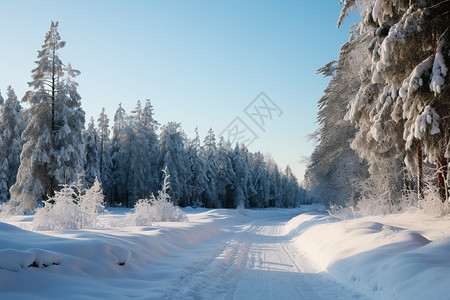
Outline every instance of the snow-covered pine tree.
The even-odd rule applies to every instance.
[[[200,144],[200,139],[197,126],[195,129],[195,135],[194,139],[190,140],[187,151],[191,174],[192,174],[187,183],[189,191],[189,205],[196,207],[203,205],[203,201],[208,198],[207,194],[209,193],[208,186],[208,180],[205,169],[206,169],[206,163],[204,159],[202,148]]]
[[[7,177],[8,168],[7,161],[4,160],[0,153],[0,202],[4,202],[7,201],[8,197],[8,184],[7,186],[8,176]],[[0,90],[0,120],[2,119],[2,115],[4,103],[4,100],[2,96]],[[3,149],[3,140],[0,135],[0,149]],[[0,124],[0,133],[3,129],[2,128],[3,124],[1,122]]]
[[[299,190],[298,182],[289,165],[287,165],[285,169],[285,171],[284,175],[282,179],[283,183],[284,195],[283,197],[285,201],[285,207],[298,207],[300,204],[300,200],[299,198],[300,196],[298,192]]]
[[[132,115],[132,119],[135,123],[139,122],[143,119],[142,114],[143,112],[140,100],[138,100],[136,106],[136,107],[132,112],[131,110]]]
[[[313,193],[315,198],[327,205],[331,203],[344,206],[355,201],[354,196],[356,194],[353,185],[354,181],[361,181],[368,177],[367,166],[366,162],[359,158],[357,154],[350,146],[356,134],[356,130],[350,122],[344,119],[350,99],[354,98],[360,86],[359,68],[364,63],[364,57],[361,53],[367,42],[355,33],[341,48],[338,61],[328,63],[317,71],[327,77],[332,77],[319,102],[319,110],[317,118],[320,128],[311,136],[318,142],[310,158],[309,164],[305,174],[305,184]]]
[[[114,116],[113,136],[113,140],[116,136],[117,138],[120,134],[120,132],[127,124],[127,116],[124,108],[123,108],[121,103],[120,102]]]
[[[234,206],[232,194],[232,186],[235,176],[230,156],[231,156],[232,151],[230,142],[221,137],[219,142],[217,146],[216,157],[217,168],[216,181],[218,200],[221,206],[228,208],[233,208]]]
[[[270,207],[281,207],[282,200],[281,177],[278,166],[274,160],[269,154],[265,156],[266,167],[268,171],[269,175],[268,179],[269,191],[269,198],[268,202]]]
[[[113,141],[113,150],[112,159],[114,168],[113,171],[114,201],[130,207],[134,206],[137,200],[149,197],[152,191],[155,179],[154,178],[155,160],[152,156],[151,145],[150,141],[154,138],[154,134],[153,127],[144,126],[144,115],[139,100],[136,107],[130,117],[126,117],[125,112],[120,104],[115,116],[115,123]]]
[[[112,162],[110,156],[110,139],[109,120],[105,112],[105,108],[103,108],[97,120],[98,133],[99,137],[99,168],[100,174],[99,179],[102,184],[103,190],[106,196],[107,201],[111,204],[112,202],[112,191],[111,180],[112,176],[111,174],[112,166]]]
[[[46,198],[52,196],[59,183],[63,183],[75,176],[75,171],[79,171],[82,161],[81,129],[84,122],[84,113],[80,106],[80,98],[76,90],[76,84],[70,79],[78,73],[68,67],[68,79],[64,80],[64,65],[59,56],[59,50],[65,46],[65,42],[61,40],[58,30],[58,23],[52,21],[50,28],[45,37],[42,49],[38,53],[37,67],[32,70],[32,80],[28,85],[34,90],[27,92],[22,101],[28,102],[29,106],[25,113],[30,116],[29,123],[22,136],[26,141],[21,154],[21,161],[16,182],[11,189],[11,201],[17,212],[23,212],[35,209],[37,204],[36,200],[41,197]]]
[[[129,157],[135,164],[134,166],[130,166],[130,173],[129,178],[132,178],[128,188],[134,189],[133,197],[130,199],[131,203],[135,203],[138,199],[147,198],[151,195],[152,189],[152,184],[154,184],[154,180],[153,176],[155,176],[153,169],[156,168],[155,158],[152,156],[151,145],[150,141],[154,136],[153,128],[144,125],[143,110],[142,112],[140,101],[138,101],[136,108],[132,113],[134,114],[132,117],[131,125],[134,132],[134,139],[130,141],[130,150]],[[134,183],[134,187],[130,186],[132,181]]]
[[[8,166],[8,162],[6,159],[2,159],[1,161],[0,159],[0,203],[5,202],[8,200],[9,195],[7,181],[8,183],[8,179],[7,174],[9,170]],[[2,143],[0,139],[0,146],[2,146]]]
[[[205,162],[205,169],[206,175],[208,179],[207,190],[208,191],[204,202],[206,207],[212,208],[216,208],[221,207],[218,197],[217,186],[217,172],[218,168],[217,155],[216,153],[217,151],[215,135],[211,127],[208,131],[208,133],[204,139],[203,148],[203,158]]]
[[[91,117],[87,130],[85,130],[83,134],[83,138],[85,149],[85,158],[84,167],[86,186],[91,187],[96,179],[96,178],[100,178],[100,158],[99,147],[100,149],[99,141],[99,137],[95,126],[93,117]]]
[[[130,133],[130,128],[126,127],[128,118],[125,111],[120,103],[115,113],[114,117],[113,134],[111,144],[110,153],[112,165],[111,172],[112,200],[115,206],[116,204],[127,206],[127,201],[128,197],[127,194],[128,190],[126,189],[128,170],[128,155],[127,146],[122,143]],[[126,129],[126,133],[122,132]]]
[[[175,205],[186,206],[188,197],[187,193],[188,191],[186,184],[191,175],[190,171],[185,146],[185,134],[182,130],[179,123],[171,122],[163,126],[160,136],[159,145],[159,154],[160,152],[159,163],[160,169],[162,170],[167,168],[167,174],[170,175],[171,181],[171,186],[169,190],[169,193]]]
[[[251,159],[251,165],[252,183],[255,190],[255,193],[250,197],[249,201],[251,207],[256,207],[261,208],[269,206],[269,193],[270,189],[269,186],[268,173],[266,168],[266,164],[263,155],[259,152],[250,155]]]
[[[13,88],[8,85],[7,92],[7,98],[2,106],[0,116],[0,140],[2,152],[0,154],[0,162],[2,162],[3,171],[0,171],[0,175],[3,179],[2,183],[0,183],[0,201],[7,201],[10,197],[9,188],[15,183],[20,162],[20,154],[22,150],[23,142],[21,137],[24,127],[24,123],[21,116],[22,109]],[[2,98],[0,102],[4,102]]]
[[[233,189],[234,205],[236,208],[238,205],[242,205],[245,207],[250,207],[249,203],[249,199],[255,192],[254,188],[251,181],[252,177],[250,169],[250,164],[248,158],[248,149],[242,144],[240,145],[237,143],[231,157],[232,164],[235,175],[232,188]],[[240,203],[243,199],[244,203]]]
[[[160,125],[154,118],[153,107],[149,99],[147,99],[141,114],[141,123],[144,127],[149,129],[146,132],[150,154],[146,159],[150,165],[148,172],[149,186],[148,186],[150,194],[156,194],[159,189],[159,177],[160,171],[158,168],[158,160],[159,156],[158,147],[158,136],[156,132]]]
[[[81,97],[77,90],[79,84],[72,79],[79,75],[80,71],[72,69],[70,62],[67,66],[64,69],[66,77],[61,81],[55,108],[53,147],[50,152],[51,157],[55,158],[51,166],[50,174],[55,178],[57,184],[76,182],[80,176],[84,175],[84,149],[82,133],[85,121],[85,113],[81,106]]]
[[[404,159],[409,171],[421,170],[422,160],[422,153],[431,161],[435,161],[439,169],[438,176],[443,198],[448,194],[445,182],[447,170],[450,120],[444,117],[449,115],[449,91],[447,77],[449,62],[449,43],[450,3],[446,1],[417,1],[411,2],[376,0],[362,2],[362,20],[359,26],[359,35],[370,37],[370,44],[366,67],[361,74],[364,78],[357,96],[352,100],[348,116],[350,120],[359,126],[360,132],[354,144],[370,162],[375,160],[370,157],[391,156],[399,156]],[[422,186],[419,179],[418,187]]]
[[[153,117],[154,113],[153,112],[153,107],[151,103],[150,99],[147,99],[143,109],[141,117],[143,125],[149,128],[155,133],[158,129],[160,125]]]

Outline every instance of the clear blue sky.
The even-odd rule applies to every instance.
[[[134,108],[137,100],[151,99],[157,120],[162,124],[172,121],[180,122],[187,135],[192,137],[196,125],[203,139],[210,127],[218,134],[238,116],[259,136],[250,146],[251,151],[269,152],[283,169],[288,163],[301,180],[306,164],[298,162],[311,154],[314,145],[305,137],[316,130],[317,101],[322,95],[328,81],[315,73],[317,69],[338,57],[339,48],[348,38],[348,28],[355,16],[350,19],[338,30],[336,25],[340,9],[339,0],[307,1],[244,1],[240,0],[214,1],[95,1],[91,0],[65,1],[11,1],[1,0],[0,87],[4,96],[8,85],[13,85],[20,99],[24,95],[36,58],[51,20],[59,21],[59,33],[68,44],[60,52],[61,58],[82,72],[78,80],[82,103],[88,119],[93,115],[96,119],[104,106],[110,119],[121,102],[128,113]],[[265,133],[244,113],[244,109],[263,90],[284,113],[266,122]]]

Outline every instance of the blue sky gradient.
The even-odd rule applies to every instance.
[[[151,99],[157,120],[162,124],[172,121],[181,122],[186,134],[192,138],[194,129],[197,125],[203,138],[211,126],[217,135],[239,116],[259,137],[250,146],[251,151],[269,152],[283,169],[288,163],[301,180],[306,164],[298,162],[310,155],[314,146],[312,142],[308,142],[306,136],[316,130],[317,101],[322,95],[328,81],[316,74],[316,70],[331,60],[337,59],[340,46],[349,38],[348,27],[358,16],[351,16],[340,29],[335,29],[340,10],[337,0],[311,1],[200,1],[102,1],[25,1],[1,1],[0,27],[2,31],[0,63],[0,89],[5,96],[7,85],[12,85],[20,98],[25,94],[37,54],[52,20],[59,21],[59,33],[68,44],[60,52],[62,60],[82,72],[77,80],[87,118],[97,117],[104,106],[111,120],[120,102],[129,114],[138,100]],[[267,122],[265,132],[255,125],[244,112],[245,107],[263,90],[284,113]]]

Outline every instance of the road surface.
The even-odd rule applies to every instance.
[[[180,262],[180,271],[178,276],[173,282],[170,289],[164,293],[163,299],[334,299],[366,299],[366,297],[337,282],[325,272],[318,272],[314,266],[290,241],[288,236],[284,232],[283,227],[295,214],[287,210],[278,214],[260,212],[260,217],[250,218],[248,223],[221,225],[225,233],[221,235],[180,253],[171,258]]]

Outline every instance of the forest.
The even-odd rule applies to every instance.
[[[102,187],[107,205],[131,207],[140,199],[149,198],[160,190],[164,180],[162,170],[166,170],[171,182],[167,192],[175,205],[213,208],[258,207],[295,207],[307,201],[307,192],[301,188],[289,165],[282,171],[272,158],[259,152],[253,153],[243,144],[232,145],[222,138],[217,139],[212,128],[203,140],[195,129],[194,137],[190,140],[176,121],[162,126],[156,121],[150,99],[143,104],[138,100],[134,110],[128,114],[119,103],[110,128],[110,121],[103,108],[97,120],[91,117],[85,129],[85,113],[81,105],[82,99],[77,90],[78,84],[75,79],[81,72],[73,69],[70,63],[64,64],[59,56],[60,51],[66,44],[59,35],[57,22],[52,21],[36,60],[29,85],[30,89],[21,100],[25,108],[20,103],[12,87],[8,86],[5,100],[0,94],[0,141],[2,152],[0,156],[0,201],[8,203],[7,209],[13,213],[23,213],[35,210],[41,202],[52,198],[64,185],[75,185],[90,188],[97,178]]]
[[[306,175],[306,186],[314,192],[316,198],[337,206],[355,206],[363,212],[373,214],[384,214],[398,211],[412,206],[440,213],[449,213],[448,165],[450,154],[450,90],[447,78],[450,59],[449,27],[450,21],[450,1],[365,1],[345,0],[339,19],[338,28],[346,16],[353,11],[361,12],[361,21],[352,26],[349,40],[341,47],[338,60],[330,62],[317,72],[331,79],[319,103],[318,121],[321,127],[311,136],[317,141]]]
[[[135,94],[136,105],[130,106],[109,79],[99,95],[110,88],[114,96],[95,99],[123,99],[112,116],[112,107],[97,105],[98,116],[86,118],[89,95],[79,95],[86,84],[102,87],[97,80],[84,80],[79,71],[61,59],[68,47],[59,34],[59,23],[52,21],[31,72],[28,91],[20,100],[10,85],[0,95],[0,299],[354,299],[449,299],[450,206],[449,187],[450,133],[450,87],[449,83],[450,47],[450,0],[336,0],[334,9],[328,1],[293,1],[192,1],[113,1],[108,6],[75,2],[52,7],[51,13],[69,11],[65,20],[76,34],[71,37],[91,35],[107,48],[84,47],[95,56],[102,53],[121,84],[126,78],[116,74],[127,74],[137,86],[123,85],[126,96],[139,87],[148,88],[152,101]],[[179,122],[157,122],[164,118],[164,105],[169,103],[169,117],[176,115],[183,103],[168,95],[179,85],[160,85],[175,73],[190,74],[199,61],[194,59],[183,65],[201,47],[212,57],[204,63],[222,59],[235,74],[257,64],[242,64],[263,50],[261,69],[248,74],[277,72],[273,85],[284,91],[297,87],[298,97],[277,96],[285,113],[297,116],[298,124],[287,118],[289,144],[278,143],[281,130],[267,137],[288,157],[290,150],[304,151],[295,145],[295,129],[308,124],[302,113],[315,116],[304,104],[317,104],[317,127],[306,127],[314,144],[302,183],[298,181],[289,165],[281,169],[271,155],[252,151],[243,143],[232,144],[210,129],[204,137],[196,127],[189,138]],[[234,81],[196,79],[216,76],[221,69],[215,65],[185,85],[198,85],[191,95],[183,93],[181,101],[189,101],[183,123],[212,120],[193,117],[195,108],[203,118],[221,95],[213,81],[243,94],[236,81],[253,90],[252,80],[262,86],[267,77],[239,77]],[[129,58],[139,52],[149,61],[154,59],[143,40],[147,33],[152,47],[162,42],[162,53],[175,48],[155,71],[146,63],[137,67],[158,77],[123,71],[121,62],[135,66]],[[331,57],[323,57],[320,47],[333,45],[335,33],[326,21],[334,15],[341,32],[353,13],[358,18]],[[21,25],[42,22],[41,2],[30,3],[27,17],[18,18]],[[314,87],[312,76],[296,77],[304,72],[314,73],[317,68],[317,77],[324,82],[316,95],[308,94]],[[5,1],[4,6],[24,15],[20,1]],[[201,91],[211,106],[202,107],[194,100]],[[304,102],[295,109],[284,109],[287,99]],[[16,59],[8,69],[16,69],[20,54],[1,56]],[[86,11],[81,24],[76,9]],[[159,78],[172,61],[174,69]],[[308,55],[294,51],[310,47]],[[105,34],[113,36],[114,44],[106,41]],[[222,55],[231,49],[231,61]],[[188,50],[201,39],[206,43]],[[87,74],[92,61],[82,66]],[[105,21],[107,31],[96,27]],[[317,61],[317,65],[306,67],[308,61]],[[122,18],[111,18],[116,11]],[[7,70],[8,80],[15,74]]]

